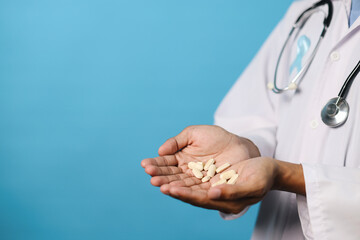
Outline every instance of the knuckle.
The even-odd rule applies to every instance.
[[[260,185],[255,192],[255,196],[261,197],[265,196],[265,195],[267,192],[264,186],[265,185]]]
[[[241,205],[238,201],[237,203],[233,203],[232,212],[233,214],[237,214],[241,212],[242,210],[243,212],[244,207],[242,203]]]
[[[236,197],[236,193],[234,192],[232,192],[227,195],[228,199],[235,199]]]
[[[223,190],[224,194],[224,198],[228,200],[236,199],[237,197],[237,193],[234,189],[224,188]]]
[[[191,130],[194,129],[195,126],[194,125],[190,125],[186,127],[185,127],[183,131],[186,132]]]
[[[254,192],[259,193],[261,193],[265,188],[267,184],[267,181],[263,179],[258,179],[255,184],[254,182],[251,187],[252,187],[253,190],[254,188]]]
[[[243,209],[242,207],[237,206],[233,208],[231,212],[232,214],[236,214],[240,213]]]

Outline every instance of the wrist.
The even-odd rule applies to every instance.
[[[305,186],[305,182],[304,178],[303,171],[301,164],[296,164],[280,161],[275,159],[276,169],[277,169],[275,175],[273,187],[272,189],[274,190],[278,190],[296,193],[299,194],[306,195]]]

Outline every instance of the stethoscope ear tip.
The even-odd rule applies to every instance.
[[[296,90],[297,88],[297,84],[293,82],[292,82],[288,85],[288,89],[291,90]]]
[[[293,82],[292,82],[288,85],[287,89],[290,90],[296,90],[297,88],[297,84]],[[270,82],[267,84],[267,88],[270,90],[272,90],[276,93],[279,91],[275,91],[275,88],[274,83]]]
[[[267,87],[269,90],[273,90],[274,88],[274,84],[271,82],[270,81],[267,85]]]

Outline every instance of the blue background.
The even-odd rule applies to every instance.
[[[161,0],[94,0],[10,1],[0,0],[0,239],[214,239],[218,237],[248,239],[253,229],[258,206],[253,207],[243,218],[232,221],[222,221],[217,212],[196,208],[162,195],[158,188],[152,187],[139,163],[143,158],[156,156],[158,147],[168,138],[180,132],[185,126],[195,124],[211,124],[216,107],[289,6],[292,1],[188,0],[177,1]]]

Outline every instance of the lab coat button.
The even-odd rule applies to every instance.
[[[339,52],[335,51],[331,53],[330,57],[332,61],[338,61],[340,59],[340,55]]]
[[[318,127],[319,124],[317,120],[315,120],[315,119],[310,122],[310,127],[314,129]]]

